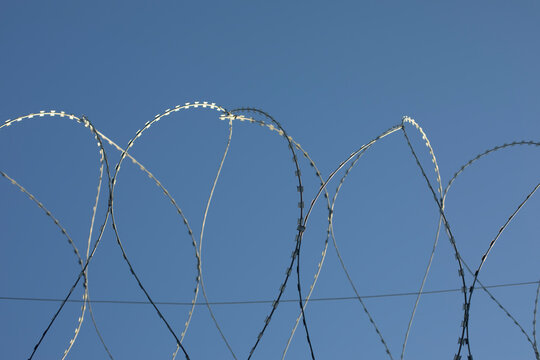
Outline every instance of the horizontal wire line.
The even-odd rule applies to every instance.
[[[14,297],[0,296],[0,300],[9,301],[28,301],[51,302],[62,302],[64,299],[28,297]],[[254,304],[268,304],[273,303],[273,300],[246,300],[244,301],[226,301],[208,302],[212,305],[231,305]],[[371,295],[360,296],[361,299],[396,297],[419,295],[419,292],[403,292],[401,293],[391,293]],[[146,305],[151,303],[149,301],[119,300],[91,300],[90,303],[119,304],[129,304]],[[530,282],[509,283],[484,286],[484,288],[496,288],[521,286],[539,284],[540,281],[528,281]],[[356,300],[359,298],[355,296],[349,296],[345,297],[333,297],[311,298],[310,301],[333,301]],[[434,294],[458,292],[462,291],[461,287],[453,289],[447,289],[424,291],[421,294]],[[166,305],[191,306],[192,302],[159,302],[155,301],[154,304]],[[282,299],[279,303],[286,303],[297,302],[297,299]],[[68,302],[75,303],[82,303],[84,300],[73,299],[69,299]],[[201,306],[206,306],[206,302],[198,302],[194,305]]]

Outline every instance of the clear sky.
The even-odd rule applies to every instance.
[[[285,2],[145,1],[42,2],[3,2],[0,12],[0,120],[5,121],[46,109],[87,117],[99,132],[124,148],[146,122],[176,106],[195,101],[214,103],[229,110],[250,106],[269,112],[311,157],[325,180],[352,152],[410,115],[426,133],[438,162],[443,188],[461,166],[485,150],[518,140],[540,141],[540,3],[536,1]],[[299,214],[296,170],[287,141],[269,128],[236,120],[232,122],[232,138],[207,216],[202,246],[202,271],[208,302],[245,302],[212,305],[213,314],[237,359],[246,359],[276,299],[294,248]],[[432,251],[440,211],[400,129],[370,147],[348,175],[335,203],[333,227],[336,242],[355,288],[361,296],[418,292]],[[52,301],[32,301],[13,298],[63,299],[81,271],[74,250],[49,216],[5,177],[0,177],[0,359],[27,359],[60,303]],[[89,129],[66,117],[39,116],[0,128],[0,170],[38,199],[63,226],[85,259],[100,169],[99,149]],[[198,270],[191,239],[176,209],[140,167],[127,158],[121,165],[114,191],[114,215],[119,237],[133,268],[154,302],[192,303]],[[172,113],[144,132],[128,152],[167,188],[186,218],[199,247],[206,204],[228,140],[229,126],[215,109],[191,108]],[[480,159],[458,177],[447,196],[444,210],[462,259],[474,272],[501,226],[539,182],[538,146],[515,144]],[[151,305],[131,303],[148,301],[123,258],[109,218],[88,270],[89,298],[103,302],[93,303],[93,314],[101,336],[114,359],[170,359],[177,342]],[[488,289],[528,334],[524,334],[481,288],[472,296],[469,335],[474,359],[533,359],[533,315],[537,285],[527,284]],[[305,311],[313,353],[317,359],[390,359],[357,298],[309,301]],[[478,276],[484,286],[539,281],[539,201],[533,195],[493,246]],[[458,292],[428,293],[421,297],[404,353],[404,359],[453,359],[461,332],[463,295]],[[364,298],[365,305],[395,359],[399,359],[416,295]],[[191,359],[233,359],[205,305],[197,305],[182,343]],[[302,293],[306,297],[325,248],[328,215],[326,198],[318,199],[303,236],[300,269]],[[280,359],[299,312],[298,302],[281,302],[253,355],[252,359]],[[34,359],[62,359],[81,315],[81,303],[67,303],[34,355]],[[444,230],[435,251],[424,291],[456,289],[462,286],[453,249]],[[312,297],[317,299],[355,297],[331,240]],[[67,357],[73,359],[109,359],[86,309],[80,331]],[[404,127],[432,186],[437,189],[437,179],[428,149],[414,125]],[[163,304],[157,305],[177,337],[183,333],[191,306]],[[321,184],[301,151],[296,151],[304,188],[305,210]],[[300,323],[285,358],[312,359],[304,329]],[[104,174],[91,241],[94,246],[107,212],[108,183]],[[296,265],[281,299],[298,300]],[[112,176],[121,153],[106,141],[104,147]],[[331,198],[345,172],[341,170],[327,187]],[[82,300],[84,290],[80,283],[70,299]],[[260,114],[241,113],[267,122]],[[465,270],[467,287],[474,278]],[[205,302],[200,291],[196,302]]]

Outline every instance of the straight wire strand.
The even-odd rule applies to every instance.
[[[387,293],[378,294],[355,296],[327,297],[311,298],[309,302],[348,301],[362,299],[373,299],[397,297],[414,296],[420,294],[420,292],[411,292]],[[19,301],[42,302],[62,302],[64,299],[56,298],[26,297],[0,296],[0,300],[5,301]],[[240,305],[263,304],[271,304],[274,300],[250,300],[228,301],[217,301],[209,302],[210,305]],[[89,300],[88,302],[92,304],[109,304],[142,305],[147,305],[152,304],[148,301],[124,300],[100,300]],[[486,285],[483,286],[484,288],[491,289],[522,286],[535,285],[540,286],[540,280],[536,281],[532,281]],[[430,290],[422,291],[421,293],[426,295],[435,294],[439,294],[461,292],[462,288],[451,288],[449,289]],[[191,306],[192,302],[155,301],[154,304],[177,306]],[[296,299],[281,299],[280,303],[293,303],[299,301]],[[82,303],[84,300],[74,299],[69,299],[67,303]],[[206,302],[196,302],[195,306],[206,306]]]

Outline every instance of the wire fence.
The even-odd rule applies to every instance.
[[[88,118],[54,110],[29,114],[5,121],[0,127],[3,133],[11,126],[23,121],[64,118],[71,120],[86,128],[96,143],[99,157],[98,181],[85,249],[79,249],[65,226],[35,195],[8,174],[0,170],[0,175],[26,195],[58,228],[75,254],[80,268],[76,279],[63,298],[21,297],[0,293],[0,301],[13,301],[54,302],[58,305],[29,354],[28,359],[34,358],[67,303],[82,303],[74,334],[69,340],[61,358],[66,358],[77,340],[87,312],[103,346],[110,359],[115,359],[106,339],[101,334],[91,305],[99,303],[120,304],[145,304],[151,306],[176,343],[172,359],[180,356],[190,360],[189,350],[183,341],[190,328],[195,308],[205,306],[231,357],[235,359],[239,358],[213,310],[213,306],[240,304],[271,304],[271,308],[254,339],[247,358],[254,356],[270,325],[280,303],[297,303],[299,313],[280,357],[285,358],[299,325],[302,329],[312,359],[318,358],[310,332],[309,316],[305,311],[309,302],[358,300],[388,359],[405,358],[406,347],[421,297],[428,294],[459,292],[462,297],[462,318],[456,350],[453,359],[474,358],[470,345],[474,340],[469,335],[469,320],[474,309],[473,296],[476,290],[483,291],[511,321],[530,345],[531,355],[540,360],[536,337],[536,320],[540,287],[539,281],[484,285],[479,278],[482,268],[501,235],[539,188],[540,183],[530,189],[526,196],[511,212],[485,250],[478,265],[471,266],[465,262],[445,211],[446,197],[456,178],[479,160],[498,151],[512,147],[529,146],[540,146],[540,141],[518,141],[494,147],[483,152],[464,164],[444,187],[434,150],[425,132],[415,120],[404,116],[402,121],[359,147],[326,176],[320,171],[312,157],[290,136],[279,122],[264,111],[253,108],[226,109],[213,103],[193,102],[168,109],[147,122],[123,148],[96,128]],[[295,244],[285,273],[273,299],[254,300],[210,301],[207,295],[203,273],[203,243],[207,217],[232,140],[233,126],[240,123],[257,125],[282,138],[291,156],[297,194],[297,205]],[[368,149],[387,136],[402,136],[432,198],[439,217],[438,228],[427,265],[418,291],[362,295],[340,252],[334,231],[334,208],[341,189],[347,177]],[[129,160],[151,179],[174,208],[190,239],[197,272],[192,301],[157,301],[150,293],[127,255],[118,230],[115,208],[115,194],[118,176],[125,160]],[[205,208],[201,230],[197,235],[179,204],[163,184],[151,171],[130,153],[139,138],[145,135],[153,125],[187,109],[205,109],[215,111],[216,117],[228,124],[228,138]],[[123,258],[146,301],[124,299],[89,299],[88,272],[105,231],[110,225]],[[399,355],[391,351],[386,338],[364,300],[372,298],[395,297],[412,295],[415,299]],[[301,257],[304,234],[310,226],[311,214],[319,201],[324,202],[328,212],[326,237],[315,274],[308,290],[301,283]],[[441,232],[447,236],[454,253],[460,288],[425,290]],[[529,332],[492,293],[491,288],[536,285],[536,294],[532,316],[533,329]],[[335,297],[312,297],[324,265],[329,245],[333,246],[339,259],[339,263],[355,296]],[[168,305],[187,306],[189,310],[183,329],[175,329],[159,307]],[[432,169],[426,170],[411,139],[413,133],[422,138],[432,162]],[[319,185],[312,199],[306,198],[304,158]],[[284,298],[285,288],[290,283],[296,283],[297,298]],[[115,165],[109,162],[110,152],[118,152],[121,156]],[[83,287],[82,299],[72,298],[77,287]],[[105,215],[98,220],[99,207],[106,207]],[[329,187],[333,181],[338,182],[335,191],[330,194]],[[107,199],[107,204],[99,204],[102,197]],[[435,182],[430,174],[435,173]]]

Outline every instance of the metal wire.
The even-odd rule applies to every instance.
[[[4,172],[0,174],[20,190],[42,210],[60,230],[74,251],[81,269],[75,281],[63,299],[0,297],[0,300],[58,301],[60,304],[32,350],[29,359],[33,358],[60,313],[67,302],[81,302],[82,306],[75,331],[61,358],[66,358],[78,337],[88,308],[93,326],[109,358],[113,356],[99,330],[91,304],[100,302],[150,304],[175,341],[177,347],[172,356],[173,360],[181,349],[186,359],[190,359],[183,343],[197,305],[203,305],[207,308],[215,326],[233,358],[238,359],[212,309],[213,305],[230,304],[271,303],[271,308],[246,359],[251,358],[259,345],[277,309],[280,302],[297,302],[299,307],[298,315],[282,353],[284,360],[301,319],[311,359],[315,360],[315,343],[310,334],[306,312],[309,301],[357,300],[361,306],[381,342],[388,357],[393,359],[390,347],[363,300],[367,298],[397,296],[416,296],[402,344],[400,358],[403,360],[407,343],[421,296],[425,294],[459,291],[463,292],[463,317],[455,360],[460,358],[465,347],[468,353],[468,359],[472,359],[469,331],[472,296],[476,287],[481,288],[515,324],[531,345],[536,359],[540,360],[536,336],[536,320],[540,289],[538,284],[535,296],[531,336],[524,328],[488,289],[495,287],[537,283],[505,284],[486,286],[479,280],[479,274],[491,251],[504,231],[540,187],[540,183],[533,187],[501,227],[485,251],[478,265],[474,270],[462,259],[445,213],[445,202],[449,190],[459,175],[476,161],[499,150],[521,145],[540,146],[540,142],[528,141],[518,141],[494,147],[483,152],[467,162],[452,177],[443,191],[439,166],[432,146],[425,132],[414,119],[404,116],[401,122],[360,147],[339,164],[325,179],[311,156],[289,135],[278,121],[260,109],[245,107],[229,111],[215,103],[193,102],[168,109],[147,122],[123,148],[95,128],[87,118],[52,110],[29,114],[0,124],[0,129],[6,128],[23,120],[46,118],[64,118],[75,121],[89,129],[97,144],[100,157],[99,177],[96,196],[93,205],[84,259],[63,225],[33,194]],[[214,194],[232,139],[233,121],[258,125],[283,138],[292,155],[295,184],[298,194],[298,214],[294,248],[276,297],[272,300],[217,302],[209,301],[204,284],[203,269],[203,242],[205,229]],[[418,292],[396,293],[361,296],[340,252],[334,232],[334,206],[346,178],[368,149],[377,142],[400,129],[409,149],[436,204],[439,215],[438,226],[429,259]],[[193,298],[190,303],[154,301],[135,270],[124,248],[115,216],[114,195],[121,166],[127,157],[159,187],[178,215],[186,229],[194,250],[196,273]],[[206,203],[198,242],[184,213],[172,195],[152,173],[130,154],[137,140],[154,124],[178,111],[198,108],[214,110],[220,119],[228,122],[229,128],[227,143]],[[90,301],[89,292],[89,266],[109,222],[109,217],[113,232],[125,263],[147,300],[142,302],[107,300]],[[302,290],[301,264],[302,244],[311,214],[322,193],[326,199],[328,212],[328,226],[320,259],[308,292],[304,297]],[[442,228],[446,232],[453,249],[458,268],[458,275],[462,284],[461,289],[424,291]],[[330,237],[341,266],[355,297],[311,298],[324,264]],[[425,143],[434,166],[437,185],[435,188],[410,140],[407,129],[410,125],[418,132]],[[157,305],[189,305],[190,309],[182,331],[179,337]],[[321,184],[305,211],[305,190],[299,153],[305,158]],[[107,210],[98,232],[93,234],[105,172],[108,194]],[[113,172],[110,170],[103,140],[121,153]],[[297,299],[283,299],[283,293],[295,267]],[[327,190],[328,185],[338,173],[346,167],[331,200]],[[82,300],[71,299],[71,295],[82,279],[84,292]],[[465,269],[472,275],[471,285],[467,285],[465,277]],[[199,291],[203,296],[203,302],[197,302]]]

